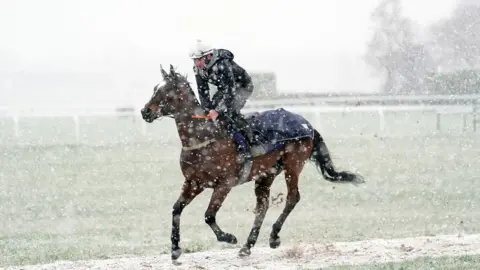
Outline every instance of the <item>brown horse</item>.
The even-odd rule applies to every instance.
[[[255,157],[247,178],[241,182],[240,175],[244,164],[237,153],[237,148],[235,143],[228,134],[226,128],[217,122],[206,118],[207,112],[202,108],[186,78],[176,72],[171,64],[169,75],[161,67],[164,85],[155,85],[153,95],[141,111],[142,118],[149,123],[160,117],[167,116],[172,117],[175,121],[182,146],[180,161],[181,170],[185,178],[180,196],[173,206],[172,232],[171,236],[172,246],[171,260],[177,260],[181,254],[180,242],[180,215],[185,207],[206,188],[212,188],[213,192],[209,205],[205,213],[205,221],[211,228],[216,236],[218,241],[236,244],[237,240],[235,236],[222,230],[216,222],[216,213],[233,187],[248,181],[255,180],[256,208],[253,226],[246,242],[239,252],[240,257],[251,254],[251,249],[256,243],[260,229],[269,206],[269,200],[270,188],[276,176],[285,170],[285,178],[288,192],[285,207],[282,213],[274,224],[270,236],[270,248],[277,248],[280,244],[279,234],[286,219],[300,199],[300,194],[298,188],[299,176],[307,160],[312,160],[321,171],[325,179],[334,182],[364,183],[361,176],[348,172],[339,172],[335,170],[326,145],[319,133],[314,129],[314,137],[284,142],[284,147]]]

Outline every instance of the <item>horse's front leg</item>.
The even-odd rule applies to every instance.
[[[216,187],[213,191],[209,205],[205,213],[205,221],[210,227],[216,236],[218,241],[232,244],[236,244],[237,240],[235,236],[231,234],[223,232],[220,228],[216,222],[216,215],[221,206],[231,189],[232,188],[224,185],[220,186]]]
[[[181,194],[173,206],[172,217],[172,232],[171,236],[172,248],[171,256],[172,260],[178,259],[182,253],[180,246],[179,248],[180,236],[180,217],[183,210],[192,200],[204,190],[204,188],[196,185],[197,184],[193,181],[186,180],[183,185]]]

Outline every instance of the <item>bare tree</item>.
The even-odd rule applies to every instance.
[[[458,5],[450,18],[440,21],[432,26],[430,30],[432,38],[432,47],[435,53],[435,58],[443,70],[450,71],[461,69],[472,69],[480,67],[480,5],[476,4],[465,5]]]
[[[418,49],[413,42],[414,38],[411,21],[402,15],[401,0],[383,0],[375,9],[372,13],[371,17],[375,26],[373,36],[368,45],[365,59],[368,64],[373,67],[377,74],[384,77],[385,81],[383,88],[383,92],[390,94],[394,94],[400,92],[406,91],[401,89],[410,84],[404,82],[413,76],[404,73],[409,63],[414,63],[417,61],[412,59],[412,49]]]

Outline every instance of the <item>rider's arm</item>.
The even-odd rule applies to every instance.
[[[210,98],[210,91],[208,83],[208,81],[201,78],[197,71],[194,69],[198,92],[201,104],[205,109],[209,110],[213,108],[212,102]]]
[[[235,95],[235,83],[232,66],[230,62],[224,60],[218,64],[218,75],[219,83],[217,87],[218,91],[213,95],[212,102],[215,109],[223,99],[224,104],[226,108],[224,112],[228,111],[232,109]]]

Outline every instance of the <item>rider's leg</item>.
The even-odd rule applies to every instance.
[[[253,85],[246,88],[247,89],[237,88],[236,94],[234,98],[232,106],[228,112],[219,115],[218,120],[226,127],[228,132],[233,139],[237,142],[246,159],[250,159],[251,157],[250,146],[248,140],[252,138],[252,133],[247,121],[240,111],[244,106],[247,100],[251,96]]]
[[[232,139],[236,142],[239,149],[246,159],[251,159],[250,146],[245,137],[242,133],[241,127],[239,126],[238,113],[234,112],[228,112],[230,113],[220,114],[217,118],[227,130],[228,133]]]
[[[249,84],[246,88],[237,88],[237,94],[234,99],[233,110],[232,117],[236,124],[238,129],[236,130],[241,130],[244,134],[250,141],[253,140],[253,132],[249,124],[245,118],[240,112],[243,107],[244,107],[246,102],[251,95],[253,88],[253,84]]]

